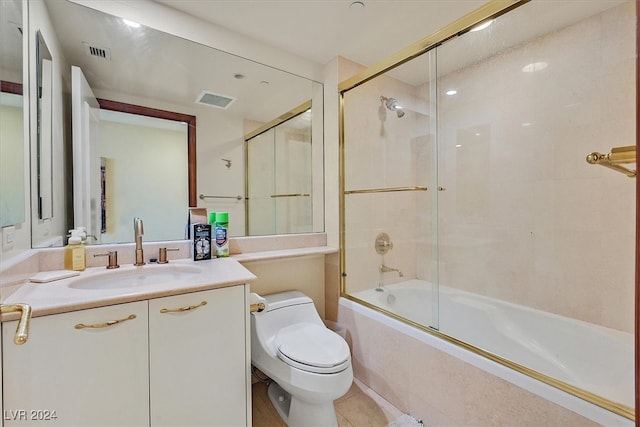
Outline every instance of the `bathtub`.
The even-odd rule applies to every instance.
[[[422,280],[413,279],[403,282],[384,286],[382,292],[372,289],[351,294],[356,298],[418,324],[434,328],[449,336],[565,383],[630,408],[634,408],[634,334],[619,331],[443,286],[438,289],[438,305],[434,304],[433,289],[430,283]],[[608,425],[625,425],[626,419],[564,392],[558,397],[560,390],[542,383],[504,366],[500,365],[504,371],[496,375],[524,388],[596,421]],[[441,348],[443,339],[396,320],[348,299],[341,298],[340,304],[412,336],[423,333],[422,341]],[[456,356],[481,368],[490,360],[476,353],[456,347]],[[549,398],[550,390],[554,397]]]

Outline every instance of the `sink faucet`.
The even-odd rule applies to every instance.
[[[144,259],[142,243],[142,236],[144,233],[142,220],[138,217],[134,217],[134,237],[136,246],[135,253],[135,261],[134,266],[141,266],[145,264]]]
[[[393,271],[398,272],[399,277],[403,277],[403,274],[399,269],[393,268],[388,267],[383,264],[382,263],[379,267],[379,271],[380,273],[393,272]]]

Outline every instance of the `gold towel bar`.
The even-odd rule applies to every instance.
[[[605,154],[597,152],[592,152],[587,155],[586,160],[589,164],[596,164],[601,165],[622,173],[629,177],[633,178],[637,175],[637,171],[621,166],[621,164],[634,163],[636,162],[636,146],[626,146],[624,147],[618,147],[612,148],[610,153]]]
[[[414,191],[427,191],[427,186],[415,186],[413,187],[402,187],[380,188],[371,189],[355,190],[349,190],[344,192],[344,194],[355,194],[374,193],[391,192]]]
[[[311,195],[307,193],[290,193],[288,194],[274,194],[269,197],[273,198],[290,197],[307,197]]]
[[[200,194],[199,197],[199,199],[203,200],[208,198],[227,199],[232,199],[241,200],[244,198],[240,195],[234,196],[224,196],[208,195]]]

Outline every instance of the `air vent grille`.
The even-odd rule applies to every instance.
[[[227,109],[236,99],[236,98],[230,96],[212,92],[208,91],[202,91],[198,96],[195,101],[196,103],[214,107],[223,109]]]
[[[106,60],[111,60],[111,53],[109,48],[97,47],[85,42],[83,42],[84,49],[86,54],[90,56]]]

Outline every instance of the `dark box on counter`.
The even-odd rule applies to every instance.
[[[194,261],[204,260],[208,260],[212,258],[211,245],[211,225],[207,224],[193,224],[193,257]]]

